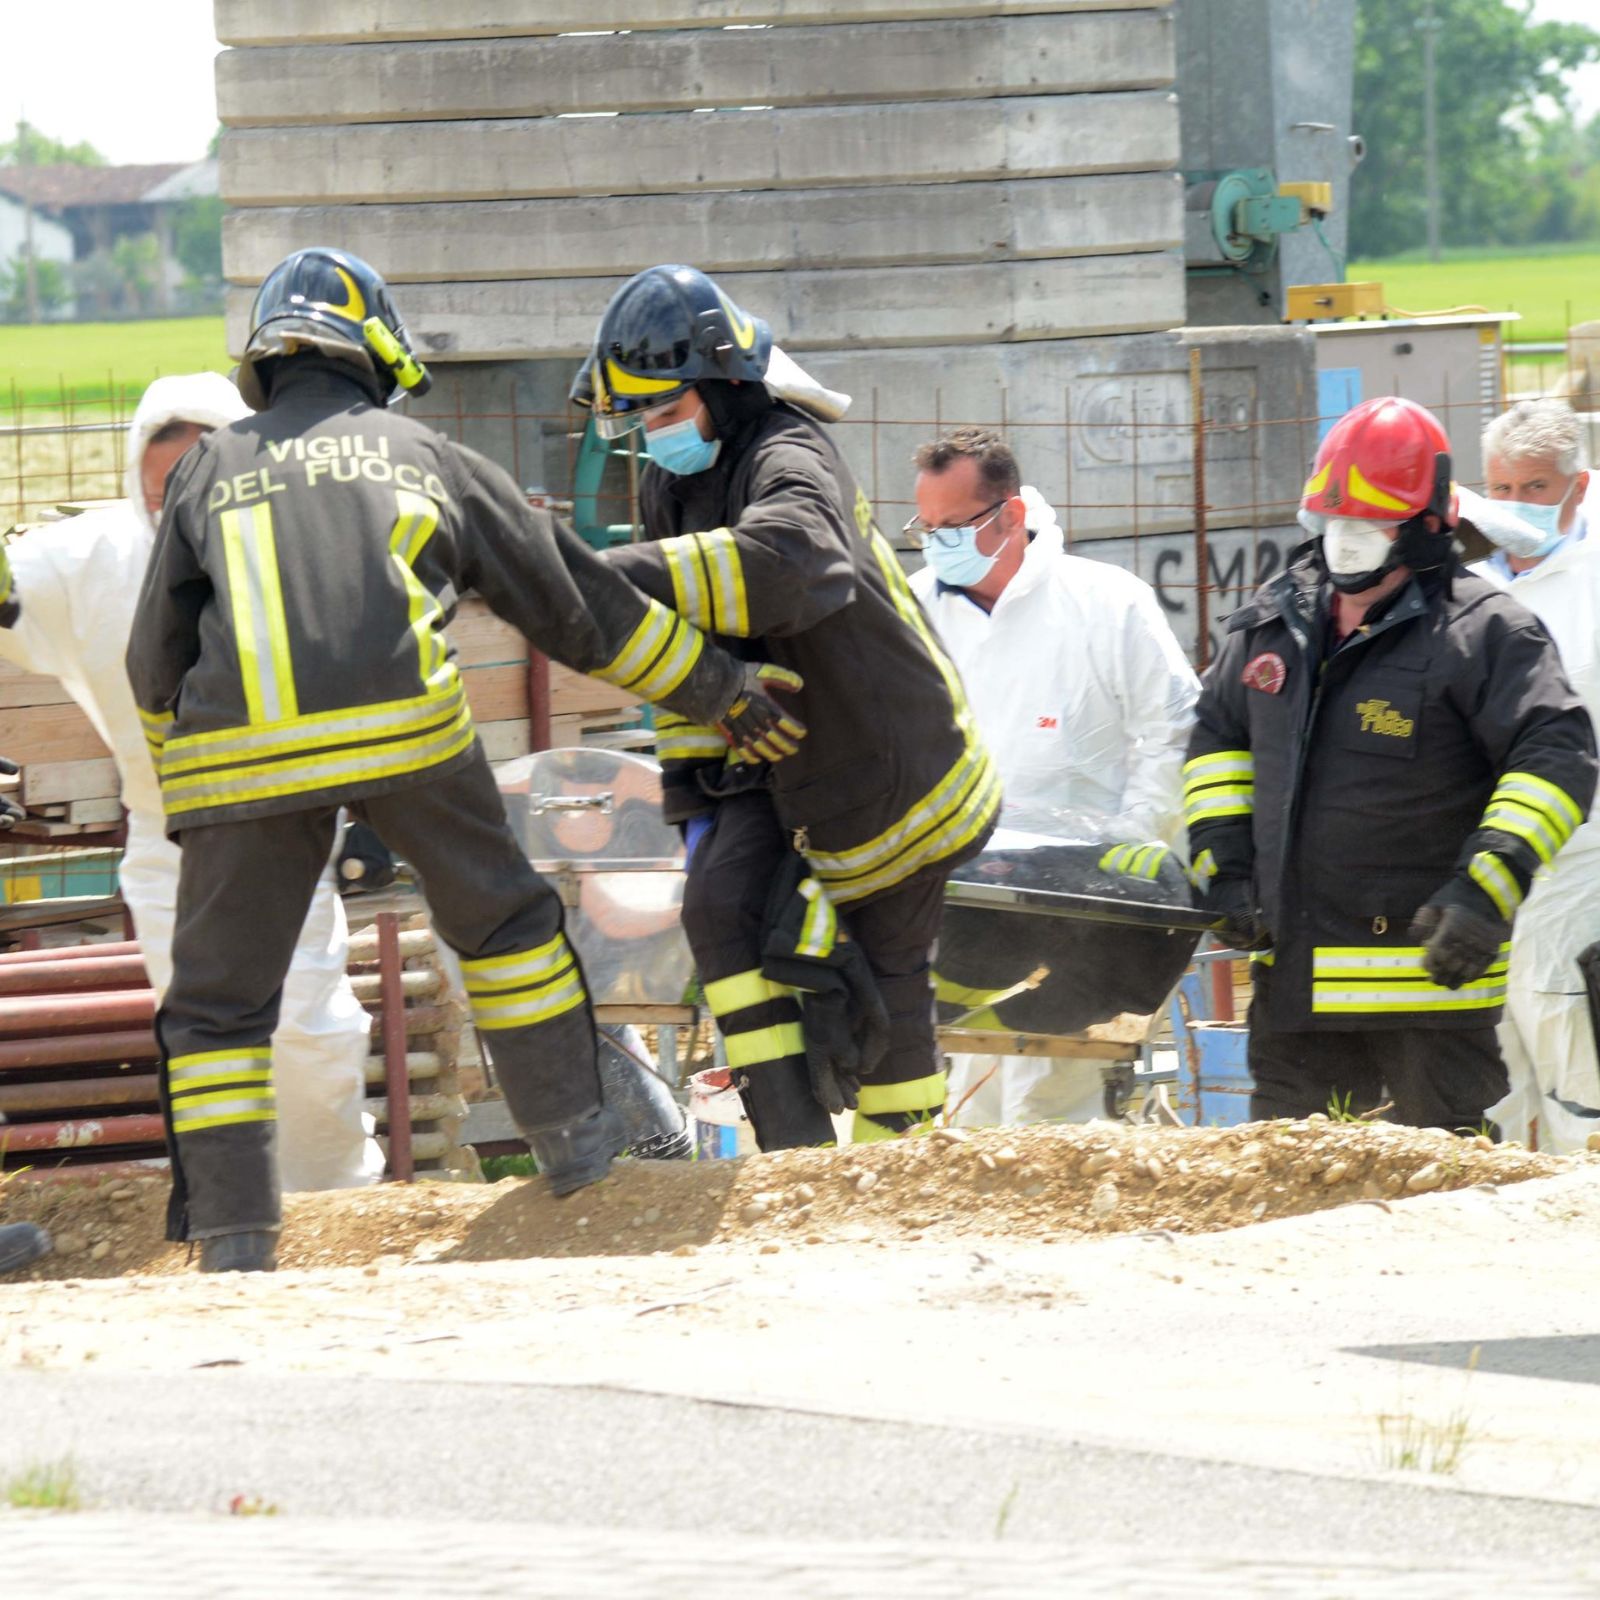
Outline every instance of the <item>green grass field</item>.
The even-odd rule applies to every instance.
[[[1513,310],[1522,318],[1507,330],[1512,342],[1563,340],[1570,324],[1600,319],[1600,243],[1527,250],[1444,251],[1442,261],[1432,264],[1419,252],[1375,261],[1352,261],[1346,275],[1352,280],[1382,282],[1388,305],[1410,312],[1436,312],[1471,305],[1494,311]]]
[[[61,409],[63,389],[74,406],[108,401],[114,388],[131,405],[149,382],[159,375],[204,370],[230,370],[221,315],[167,320],[0,327],[0,416],[16,405]]]

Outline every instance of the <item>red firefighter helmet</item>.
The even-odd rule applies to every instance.
[[[1340,418],[1323,441],[1303,492],[1302,509],[1320,516],[1403,522],[1425,511],[1434,510],[1449,525],[1455,524],[1455,498],[1450,479],[1450,442],[1443,428],[1430,411],[1403,397],[1381,397],[1361,403]]]

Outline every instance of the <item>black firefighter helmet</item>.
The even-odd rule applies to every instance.
[[[329,358],[349,362],[375,377],[383,398],[390,403],[403,395],[424,395],[432,383],[426,368],[414,358],[411,342],[381,274],[361,258],[331,247],[311,247],[291,253],[268,274],[257,294],[251,313],[249,335],[236,380],[242,396],[257,410],[265,409],[268,396],[256,364],[313,348]]]
[[[607,438],[617,438],[643,423],[645,412],[673,401],[699,381],[716,380],[760,383],[766,374],[773,341],[768,323],[743,311],[703,271],[684,265],[659,265],[639,273],[616,292],[601,319],[594,347],[579,370],[569,395],[574,402],[593,410],[598,433]]]

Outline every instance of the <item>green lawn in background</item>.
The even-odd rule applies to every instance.
[[[1600,243],[1511,250],[1445,251],[1439,263],[1430,263],[1418,252],[1381,260],[1351,262],[1346,272],[1349,280],[1382,282],[1388,305],[1410,312],[1438,312],[1472,304],[1493,311],[1514,310],[1522,319],[1506,329],[1511,342],[1564,340],[1569,324],[1600,319]]]
[[[74,405],[109,400],[112,383],[131,405],[150,381],[161,375],[208,370],[228,372],[232,365],[226,350],[223,317],[213,316],[127,322],[26,325],[0,325],[0,414],[12,409],[14,388],[20,402],[30,408],[59,405],[63,384]]]

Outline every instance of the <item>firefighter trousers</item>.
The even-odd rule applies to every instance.
[[[281,1212],[275,1153],[276,1124],[269,1047],[292,950],[335,835],[337,807],[322,807],[189,829],[184,832],[173,955],[174,973],[156,1020],[162,1054],[161,1087],[174,1179],[168,1238],[194,1239],[279,1226]],[[471,762],[440,778],[364,800],[353,808],[418,875],[436,933],[460,958],[475,1024],[488,1040],[511,1113],[525,1133],[555,1127],[586,1117],[601,1104],[592,1013],[577,957],[564,936],[561,900],[534,870],[512,836],[491,771],[480,750]]]
[[[1475,1131],[1491,1124],[1486,1112],[1507,1093],[1508,1079],[1494,1026],[1453,1029],[1396,1027],[1364,1031],[1273,1031],[1262,1022],[1261,965],[1255,964],[1258,992],[1251,1005],[1248,1059],[1253,1085],[1250,1103],[1251,1120],[1304,1117],[1337,1106],[1356,1115],[1392,1101],[1387,1120],[1413,1126]]]
[[[761,975],[763,937],[769,891],[792,845],[767,793],[756,791],[721,798],[710,830],[697,845],[689,871],[682,913],[683,925],[742,1100],[762,1150],[834,1143],[833,1121],[811,1093],[799,1005],[790,992],[776,991]],[[862,1087],[852,1133],[856,1143],[887,1139],[930,1119],[944,1107],[945,1085],[935,1038],[931,962],[941,917],[947,869],[931,868],[871,900],[839,908],[841,927],[862,947],[889,1015],[890,1041],[885,1057]]]

